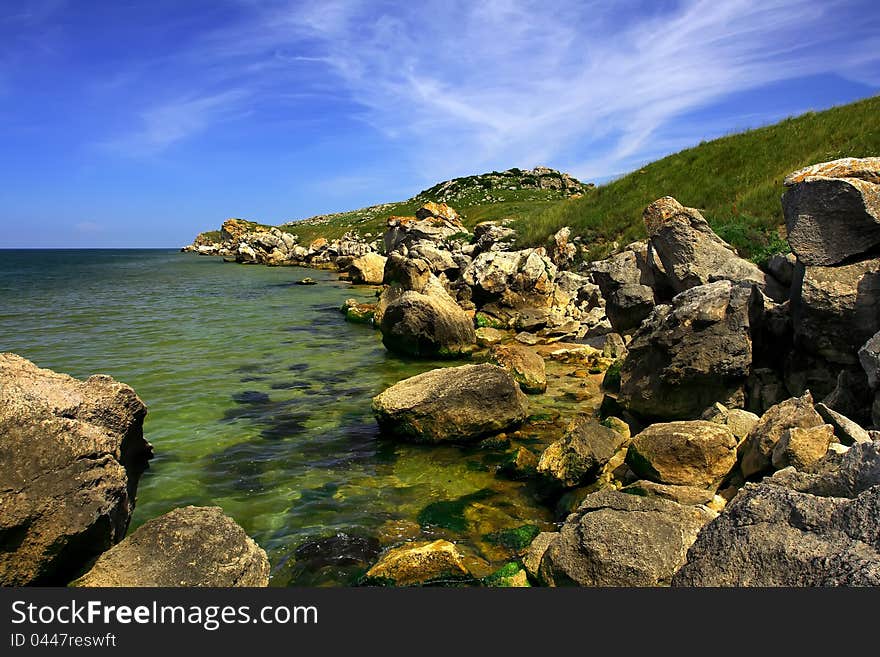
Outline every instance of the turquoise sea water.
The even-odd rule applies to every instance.
[[[377,291],[338,281],[335,272],[239,265],[165,250],[127,250],[11,251],[0,251],[0,351],[12,351],[45,367],[81,378],[104,372],[132,386],[149,407],[145,431],[157,454],[140,483],[132,528],[175,507],[188,504],[221,506],[270,554],[273,585],[342,585],[354,583],[378,550],[406,539],[449,537],[494,568],[511,555],[485,536],[496,530],[532,524],[544,527],[551,518],[525,485],[496,478],[497,453],[473,448],[405,446],[379,436],[370,408],[370,398],[394,382],[440,365],[428,362],[407,362],[386,353],[378,333],[365,326],[346,323],[338,309],[346,298],[372,299]],[[306,275],[319,281],[315,286],[294,285]],[[309,548],[316,539],[326,539],[320,548]]]

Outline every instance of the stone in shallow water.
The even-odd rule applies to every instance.
[[[445,540],[413,543],[390,550],[366,573],[365,584],[388,584],[396,586],[410,586],[459,580],[470,579],[471,575],[465,564],[464,556],[453,543]]]
[[[528,415],[526,398],[510,374],[502,368],[488,364],[436,369],[404,380],[392,386],[373,399],[373,411],[382,430],[401,437],[423,442],[467,441],[505,430],[522,422]]]

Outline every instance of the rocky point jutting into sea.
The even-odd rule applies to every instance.
[[[516,235],[502,220],[468,226],[451,205],[430,200],[412,216],[390,218],[381,239],[350,232],[301,244],[294,232],[230,218],[214,241],[201,236],[186,250],[242,263],[329,269],[368,292],[342,303],[341,314],[361,332],[378,331],[390,362],[424,362],[422,372],[390,381],[360,408],[374,417],[370,443],[410,446],[439,468],[450,458],[492,479],[492,486],[423,506],[414,518],[393,517],[372,535],[332,534],[297,544],[290,562],[322,568],[352,568],[355,582],[367,585],[481,584],[491,586],[807,586],[880,584],[880,229],[880,158],[849,158],[807,167],[786,177],[782,202],[791,254],[775,256],[762,268],[743,258],[713,231],[701,212],[667,196],[648,205],[642,215],[648,239],[627,245],[603,261],[583,262],[584,241],[563,228],[544,246],[515,249]],[[6,353],[0,361],[0,579],[4,584],[149,585],[266,585],[271,561],[242,528],[214,505],[173,509],[125,536],[141,476],[152,451],[143,434],[144,405],[132,389],[105,376],[78,382]],[[270,436],[277,446],[296,430],[295,417]],[[256,406],[272,403],[256,393],[241,401]],[[352,494],[337,486],[324,502]],[[193,552],[200,555],[198,570],[187,567]],[[384,495],[401,495],[389,478]]]

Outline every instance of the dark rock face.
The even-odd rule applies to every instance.
[[[578,416],[572,423],[563,437],[546,448],[542,454],[536,470],[565,487],[573,487],[586,483],[595,478],[599,472],[629,441],[629,435],[609,428],[588,417]]]
[[[654,291],[646,285],[634,284],[627,284],[612,292],[606,301],[606,313],[615,331],[628,332],[639,327],[644,319],[648,317],[655,306],[654,297]]]
[[[142,424],[147,409],[131,388],[101,374],[84,381],[36,367],[33,363],[12,354],[0,354],[0,584],[9,586],[28,585],[64,585],[90,561],[124,537],[134,505],[137,482],[151,455],[151,447],[143,438]]]
[[[559,534],[546,549],[540,567],[540,577],[550,585],[611,586],[657,586],[669,583],[673,575],[685,561],[687,551],[703,525],[712,517],[711,512],[697,507],[680,505],[664,499],[643,497],[610,490],[604,490],[588,496],[575,513],[568,517]]]
[[[874,442],[855,445],[843,456],[827,457],[813,468],[812,473],[802,473],[790,468],[781,471],[759,484],[749,484],[739,493],[718,518],[704,528],[689,552],[687,562],[674,577],[673,584],[679,586],[880,586],[880,535],[877,531],[877,519],[880,515],[880,446]]]
[[[798,277],[793,287],[792,314],[796,348],[821,357],[832,363],[844,365],[858,364],[858,350],[880,330],[880,313],[876,312],[880,304],[880,257],[834,267],[807,266],[799,268]]]
[[[880,178],[876,175],[880,168],[880,158],[849,158],[812,166],[792,174],[785,179],[787,190],[781,199],[788,229],[788,239],[793,251],[801,262],[807,265],[835,265],[868,252],[880,245]]]
[[[145,523],[123,541],[101,556],[90,570],[72,584],[83,587],[262,587],[268,585],[269,563],[265,552],[230,518],[218,507],[199,507],[190,506],[177,509]]]
[[[860,348],[858,355],[860,363],[866,374],[868,385],[871,389],[877,389],[880,385],[880,332],[878,332]]]
[[[734,249],[714,233],[698,210],[684,207],[673,198],[664,197],[649,205],[642,215],[649,235],[651,247],[657,255],[674,290],[678,292],[719,280],[727,280],[755,284],[773,299],[781,299],[787,296],[782,286],[771,277],[767,277],[756,265],[739,257]]]
[[[501,431],[522,422],[528,415],[526,398],[511,375],[505,369],[489,364],[481,364],[433,370],[401,381],[374,398],[372,407],[380,426],[384,431],[412,440],[424,442],[465,441]]]
[[[750,313],[755,306],[757,292],[750,287],[735,285],[728,281],[718,281],[691,289],[675,297],[671,306],[659,305],[634,335],[621,371],[620,402],[630,410],[646,417],[669,419],[687,419],[699,416],[703,410],[718,401],[729,407],[743,408],[745,401],[745,386],[751,370],[752,348],[750,333]]]

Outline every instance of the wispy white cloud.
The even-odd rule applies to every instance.
[[[241,102],[246,98],[246,91],[242,89],[232,89],[219,93],[197,96],[186,96],[147,108],[139,114],[139,124],[136,129],[124,135],[100,144],[103,148],[126,155],[137,156],[155,155],[175,143],[193,136],[209,127],[230,119],[240,117],[245,110]]]
[[[663,130],[677,118],[720,101],[736,93],[803,76],[837,72],[870,85],[877,84],[880,50],[875,47],[880,18],[867,12],[855,30],[852,12],[857,1],[841,0],[683,0],[662,10],[653,2],[541,2],[534,0],[371,2],[360,0],[325,0],[315,3],[281,0],[240,0],[244,20],[200,36],[185,55],[190,66],[205,65],[211,89],[227,90],[160,104],[142,114],[142,125],[126,143],[158,151],[252,104],[271,103],[289,93],[345,96],[340,105],[389,139],[405,143],[414,167],[426,182],[487,168],[544,163],[568,168],[588,179],[635,167],[649,157],[688,144],[688,135],[673,138]]]

